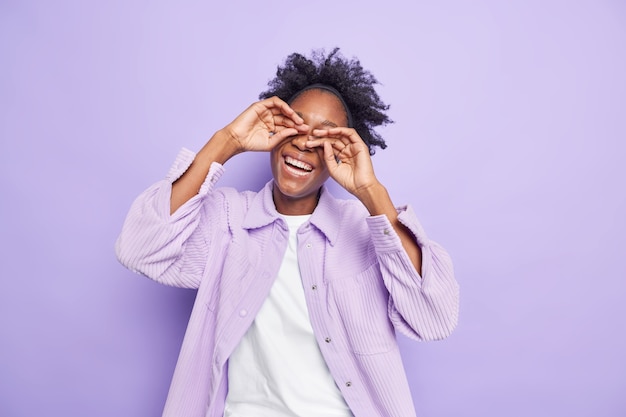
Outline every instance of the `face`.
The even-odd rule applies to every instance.
[[[275,204],[278,212],[286,215],[309,214],[316,208],[319,189],[328,178],[329,174],[323,159],[323,148],[310,149],[305,146],[309,132],[288,138],[274,148],[271,152],[271,166],[274,179],[273,195]],[[333,94],[324,90],[312,89],[304,92],[295,98],[290,105],[304,120],[311,130],[348,125],[346,113],[340,100]]]

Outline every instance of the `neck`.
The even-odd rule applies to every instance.
[[[295,198],[284,195],[274,186],[273,194],[273,198],[276,209],[280,214],[287,215],[303,215],[312,214],[318,204],[321,188],[315,193],[308,196]]]

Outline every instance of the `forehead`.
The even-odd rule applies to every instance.
[[[304,116],[315,116],[324,118],[329,121],[333,122],[339,126],[347,126],[347,116],[346,111],[340,99],[332,92],[320,89],[311,89],[303,92],[297,96],[291,101],[290,106],[297,112]]]

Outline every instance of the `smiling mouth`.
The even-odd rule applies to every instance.
[[[312,166],[302,161],[293,158],[286,155],[285,160],[285,165],[289,172],[293,173],[294,175],[303,176],[308,174],[314,170]]]

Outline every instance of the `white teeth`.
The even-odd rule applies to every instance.
[[[289,164],[304,170],[308,171],[312,171],[312,166],[303,162],[287,156],[284,161]]]

